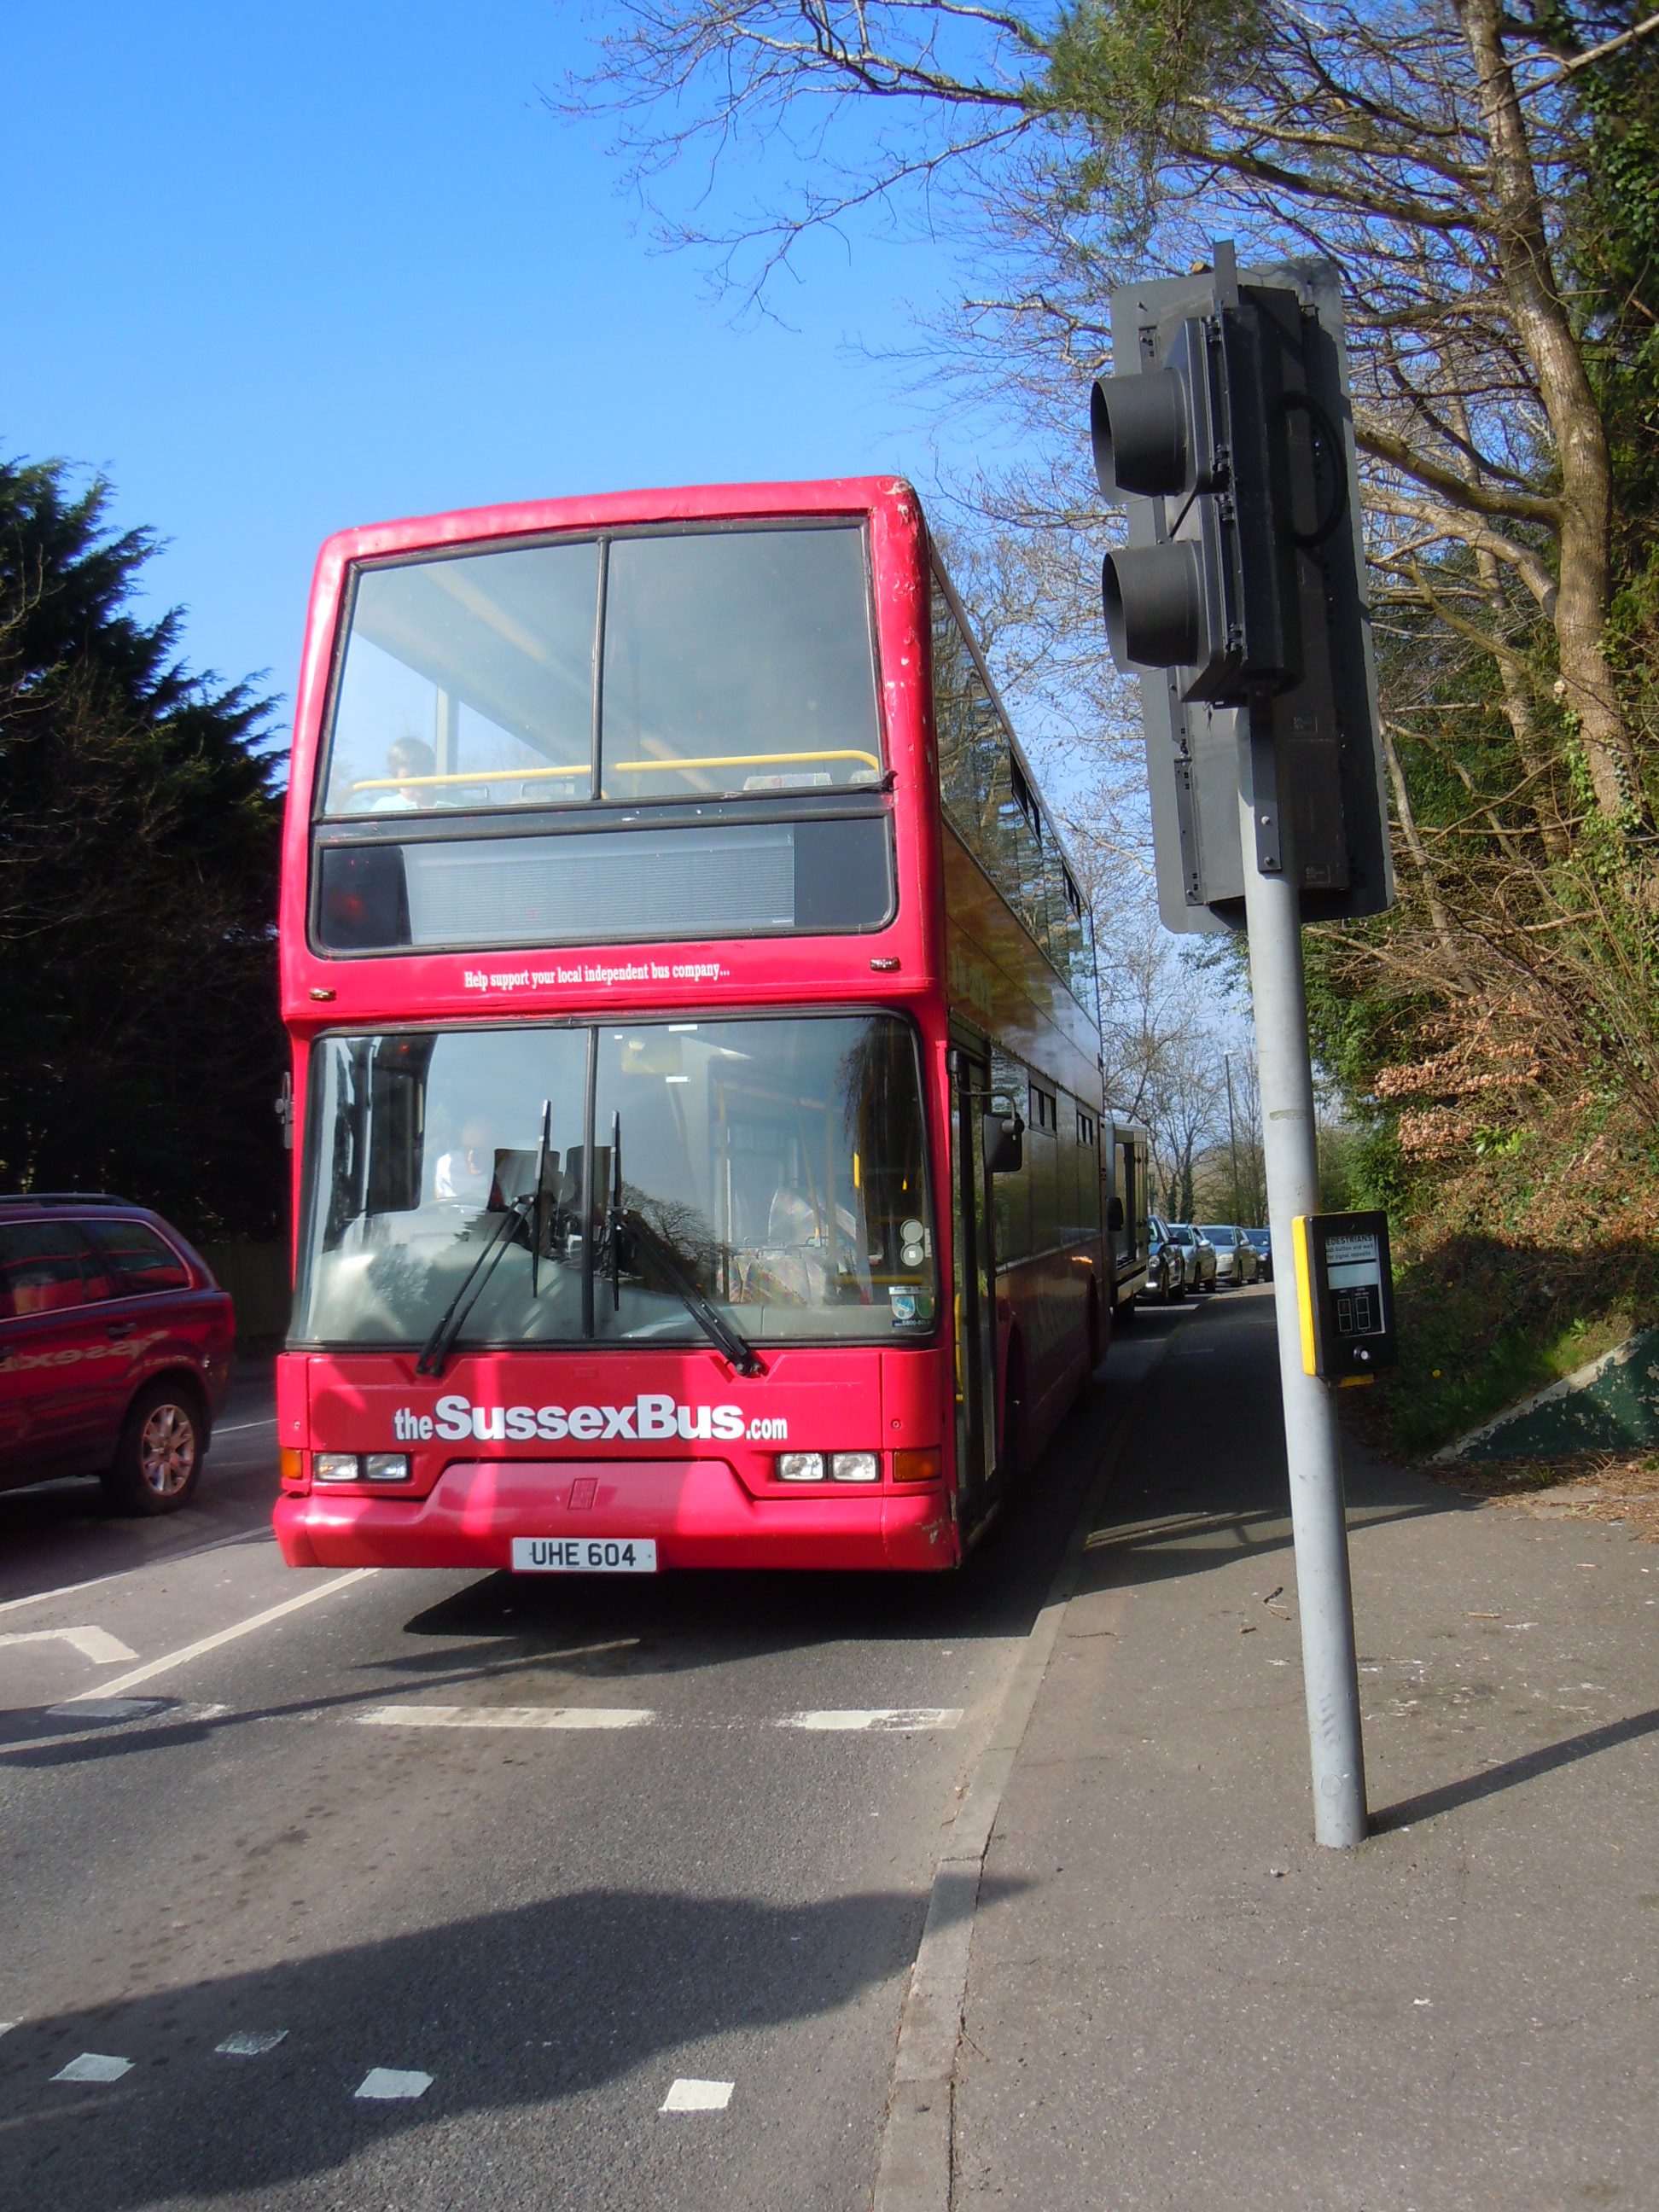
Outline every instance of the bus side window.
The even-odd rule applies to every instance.
[[[1060,1093],[1060,1125],[1057,1146],[1058,1201],[1061,1237],[1066,1243],[1078,1242],[1086,1234],[1079,1188],[1083,1162],[1077,1135],[1080,1110],[1070,1095]]]
[[[1028,1127],[1019,1171],[994,1176],[995,1259],[999,1267],[1028,1257],[1031,1251],[1031,1214],[1032,1135]],[[1028,1079],[1025,1068],[1019,1061],[993,1048],[991,1085],[994,1109],[1000,1099],[1018,1107],[1026,1101]]]
[[[1101,1226],[1101,1192],[1099,1152],[1099,1125],[1095,1116],[1079,1111],[1079,1149],[1080,1204],[1080,1219],[1085,1232],[1091,1237],[1098,1233]]]

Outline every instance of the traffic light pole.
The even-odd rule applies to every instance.
[[[1323,1846],[1350,1849],[1366,1837],[1367,1807],[1340,1437],[1334,1397],[1327,1382],[1304,1371],[1291,1223],[1320,1212],[1316,1137],[1297,889],[1287,872],[1263,873],[1258,864],[1255,808],[1241,792],[1241,840],[1251,984],[1255,1016],[1280,1370],[1311,1765],[1316,1838]]]

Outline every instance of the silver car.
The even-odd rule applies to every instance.
[[[1216,1289],[1218,1281],[1217,1256],[1205,1232],[1189,1224],[1172,1223],[1168,1225],[1170,1239],[1182,1249],[1186,1265],[1186,1285],[1194,1291]]]
[[[1149,1215],[1146,1294],[1164,1305],[1185,1300],[1188,1283],[1185,1251],[1174,1238],[1168,1225],[1158,1217]]]
[[[1232,1225],[1204,1224],[1200,1232],[1215,1249],[1217,1286],[1242,1286],[1256,1282],[1261,1269],[1257,1253],[1241,1227]]]

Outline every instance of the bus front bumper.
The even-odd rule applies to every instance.
[[[654,1540],[658,1567],[936,1571],[956,1565],[962,1552],[945,1492],[937,1482],[915,1490],[825,1486],[788,1497],[754,1498],[724,1461],[704,1459],[677,1462],[477,1462],[451,1465],[425,1498],[406,1498],[318,1489],[282,1495],[274,1511],[275,1531],[286,1564],[296,1567],[404,1566],[494,1571],[510,1568],[514,1538],[591,1538]],[[592,1501],[572,1508],[571,1494]]]

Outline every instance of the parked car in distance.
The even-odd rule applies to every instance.
[[[1185,1300],[1187,1290],[1186,1260],[1182,1246],[1175,1240],[1168,1225],[1158,1217],[1149,1215],[1146,1293],[1164,1305]]]
[[[1229,1224],[1203,1224],[1200,1233],[1209,1241],[1215,1249],[1217,1286],[1244,1286],[1257,1280],[1260,1268],[1255,1250],[1241,1228]]]
[[[1273,1251],[1271,1231],[1266,1227],[1246,1229],[1244,1234],[1256,1254],[1261,1280],[1267,1282],[1273,1280]]]
[[[1190,1224],[1174,1223],[1168,1225],[1170,1237],[1182,1249],[1186,1269],[1187,1288],[1195,1291],[1213,1290],[1217,1287],[1217,1264],[1215,1250],[1202,1231]]]
[[[0,1199],[0,1490],[78,1474],[97,1475],[119,1510],[153,1516],[186,1504],[198,1483],[215,1419],[228,1397],[234,1373],[234,1320],[232,1302],[186,1241],[152,1211],[106,1194],[46,1194]]]

